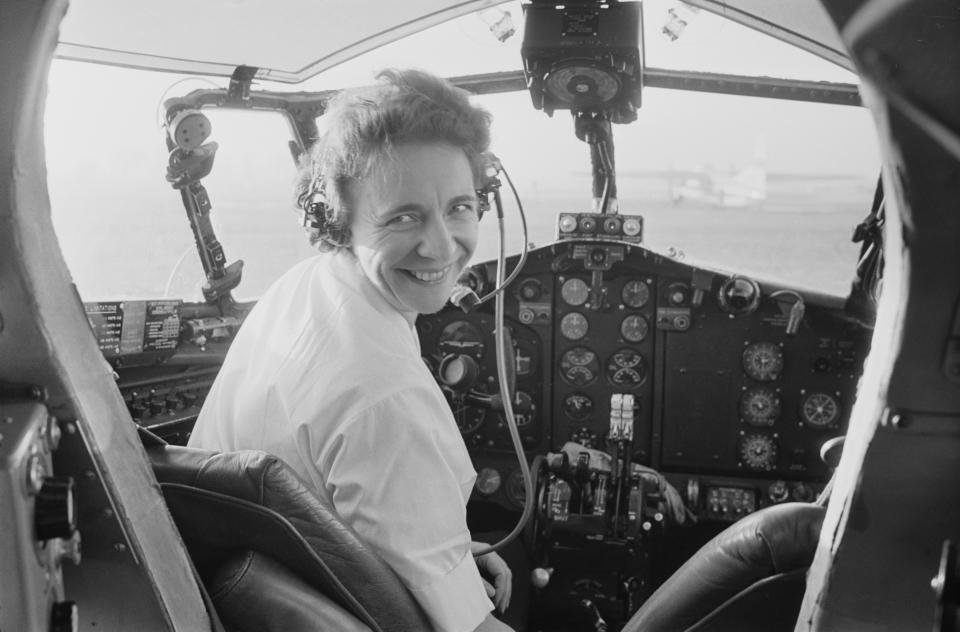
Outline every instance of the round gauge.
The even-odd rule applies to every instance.
[[[468,389],[475,383],[479,373],[479,368],[477,362],[469,356],[460,354],[445,356],[439,364],[437,374],[441,382],[455,390],[462,391]]]
[[[585,395],[577,393],[569,394],[564,400],[563,405],[563,412],[570,418],[574,420],[581,420],[590,416],[593,408],[593,401]]]
[[[518,507],[523,507],[526,497],[524,480],[522,471],[518,470],[511,471],[506,480],[505,487],[505,492],[508,499],[511,503]]]
[[[579,306],[583,304],[587,301],[589,294],[589,288],[584,280],[574,277],[566,280],[561,287],[561,296],[568,305]]]
[[[836,399],[827,393],[819,392],[814,392],[804,398],[801,405],[801,416],[803,423],[812,428],[819,429],[835,426],[840,414],[840,406]]]
[[[595,381],[600,367],[595,353],[583,347],[577,347],[568,351],[562,356],[560,364],[561,375],[567,382],[577,386],[582,386]]]
[[[589,325],[586,317],[582,314],[578,312],[570,312],[561,319],[560,326],[561,335],[570,340],[578,340],[584,337],[588,333]]]
[[[500,473],[495,468],[485,467],[480,470],[477,474],[475,485],[476,490],[481,494],[485,496],[493,495],[501,486],[502,480]]]
[[[777,379],[784,366],[783,352],[777,344],[770,342],[756,342],[748,345],[744,350],[742,356],[743,369],[750,378],[759,381],[771,381]]]
[[[438,348],[445,355],[452,354],[456,355],[465,354],[478,359],[482,358],[484,349],[483,338],[479,330],[471,323],[465,320],[455,320],[445,326],[441,332],[438,343]]]
[[[768,471],[774,469],[777,455],[777,446],[772,437],[759,434],[751,434],[742,438],[739,447],[739,452],[743,465],[752,470],[763,470]]]
[[[467,405],[461,402],[453,403],[453,414],[459,429],[462,435],[467,436],[474,433],[482,426],[486,416],[486,409]]]
[[[640,385],[646,377],[646,368],[642,355],[630,349],[621,349],[610,356],[607,365],[607,375],[612,384],[628,388]]]
[[[628,341],[637,343],[642,341],[646,336],[649,330],[648,324],[646,320],[643,316],[634,314],[627,316],[621,323],[620,330],[622,337]]]
[[[626,306],[633,308],[639,308],[644,306],[649,301],[650,293],[649,287],[643,282],[639,280],[631,280],[624,285],[621,295],[623,301]]]
[[[523,391],[518,391],[515,396],[514,407],[514,417],[517,427],[523,427],[528,425],[534,420],[536,412],[536,408],[529,394]],[[500,413],[498,420],[503,428],[507,428],[506,416]],[[519,412],[521,410],[527,412]]]
[[[583,65],[571,65],[554,70],[545,76],[545,89],[553,97],[564,104],[578,106],[597,106],[612,100],[620,91],[620,83],[616,75],[609,69]]]
[[[772,426],[779,417],[781,410],[781,398],[776,391],[768,387],[758,386],[746,390],[741,398],[740,411],[743,421],[752,426],[759,427]]]

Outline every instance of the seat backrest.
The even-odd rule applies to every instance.
[[[745,610],[739,606],[740,600],[752,600],[757,604],[769,603],[773,608],[778,607],[766,597],[773,592],[785,590],[802,596],[805,583],[799,580],[812,562],[825,512],[824,507],[806,503],[785,503],[760,510],[733,524],[702,547],[661,586],[641,607],[623,628],[623,632],[676,632],[684,630],[720,630],[724,627],[715,627],[718,621],[733,621],[732,616]],[[764,621],[765,615],[778,616],[791,607],[789,601],[774,613],[761,607],[748,611],[763,629],[772,629],[770,620]],[[791,614],[794,621],[800,602],[798,598]],[[750,629],[745,622],[732,629]]]
[[[255,450],[220,453],[168,445],[156,445],[146,447],[168,506],[201,577],[208,583],[224,565],[250,550],[273,559],[309,585],[331,599],[375,632],[420,632],[432,629],[424,612],[391,568],[340,519],[334,509],[312,492],[300,477],[277,457]]]

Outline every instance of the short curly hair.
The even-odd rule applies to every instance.
[[[324,251],[349,245],[350,187],[370,174],[372,169],[399,145],[410,142],[445,142],[464,151],[472,168],[475,182],[479,184],[483,169],[482,154],[489,148],[491,116],[486,110],[470,103],[469,93],[436,76],[423,71],[387,69],[377,73],[375,85],[341,91],[328,102],[324,115],[325,130],[302,160],[295,188],[298,207],[317,216],[306,222],[311,244]]]

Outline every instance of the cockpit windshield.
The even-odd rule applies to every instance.
[[[839,296],[848,294],[859,249],[849,238],[869,209],[880,167],[869,112],[862,107],[647,87],[635,123],[614,126],[619,210],[644,216],[644,245],[669,256]],[[164,179],[167,160],[161,109],[162,100],[198,89],[227,86],[227,80],[85,64],[59,59],[52,65],[46,120],[48,179],[55,224],[63,251],[82,299],[164,297],[201,300],[202,269],[179,195]],[[213,207],[211,219],[229,260],[244,259],[243,279],[234,294],[241,298],[257,298],[287,267],[312,254],[293,209],[292,183],[295,173],[288,122],[276,112],[208,109],[214,139],[220,147],[212,172],[204,181]],[[569,114],[562,110],[549,117],[534,108],[526,90],[475,96],[495,117],[493,148],[516,185],[529,225],[528,241],[539,247],[556,239],[559,212],[591,211],[591,173],[588,146],[576,138]],[[671,2],[652,0],[644,3],[644,51],[646,67],[853,84],[856,76],[826,60],[708,12]],[[507,3],[450,21],[361,55],[296,86],[255,81],[254,89],[311,91],[335,89],[370,82],[377,68],[420,67],[446,77],[520,70],[523,11],[518,3]],[[493,260],[497,253],[497,226],[490,218],[481,223],[481,242],[473,261]],[[519,251],[521,237],[513,197],[505,186],[508,255]]]

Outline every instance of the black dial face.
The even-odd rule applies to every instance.
[[[575,386],[581,386],[595,382],[600,369],[596,354],[592,351],[584,347],[576,347],[565,352],[561,359],[560,366],[561,376],[569,383]]]
[[[777,344],[770,342],[756,342],[748,345],[744,350],[742,356],[743,369],[748,376],[757,381],[772,381],[778,378],[784,366],[784,358],[782,350]]]
[[[577,393],[569,394],[564,400],[563,405],[563,411],[570,419],[579,421],[589,417],[593,409],[593,401],[585,395]]]
[[[467,436],[472,434],[479,430],[485,421],[487,410],[484,408],[467,405],[460,401],[454,401],[452,404],[452,411],[458,427],[462,435]]]
[[[636,343],[640,342],[646,338],[649,328],[647,321],[643,316],[634,314],[626,317],[621,323],[620,330],[621,334],[625,340]]]
[[[819,429],[832,427],[836,425],[840,415],[840,406],[836,399],[827,393],[816,392],[808,395],[803,399],[801,406],[801,416],[803,423],[812,428]]]
[[[630,388],[638,386],[646,379],[646,366],[642,355],[631,349],[620,349],[609,357],[607,364],[607,373],[609,381],[616,386]]]
[[[584,280],[574,277],[566,280],[561,287],[561,296],[566,303],[573,306],[578,306],[582,305],[587,301],[589,294],[589,288]]]
[[[586,317],[582,314],[578,312],[572,312],[567,314],[561,319],[560,328],[562,335],[569,340],[578,340],[586,336],[589,330],[589,325]]]
[[[768,471],[774,469],[776,463],[777,447],[773,438],[763,434],[751,434],[743,437],[740,442],[739,449],[742,464],[749,469],[757,471]]]
[[[639,280],[630,280],[624,286],[621,295],[624,304],[631,308],[640,308],[647,304],[650,296],[650,290],[646,283]]]
[[[741,399],[740,412],[743,419],[747,424],[757,427],[771,427],[779,417],[781,410],[781,397],[774,389],[763,386],[758,386],[746,390]]]
[[[438,349],[443,355],[456,354],[462,354],[470,356],[478,360],[483,357],[484,347],[482,333],[472,324],[465,320],[456,320],[446,325],[439,336]]]
[[[515,396],[516,402],[513,407],[515,421],[518,427],[528,426],[535,420],[536,408],[530,395],[524,391],[518,391]],[[501,428],[507,428],[506,416],[498,413],[497,417]]]

